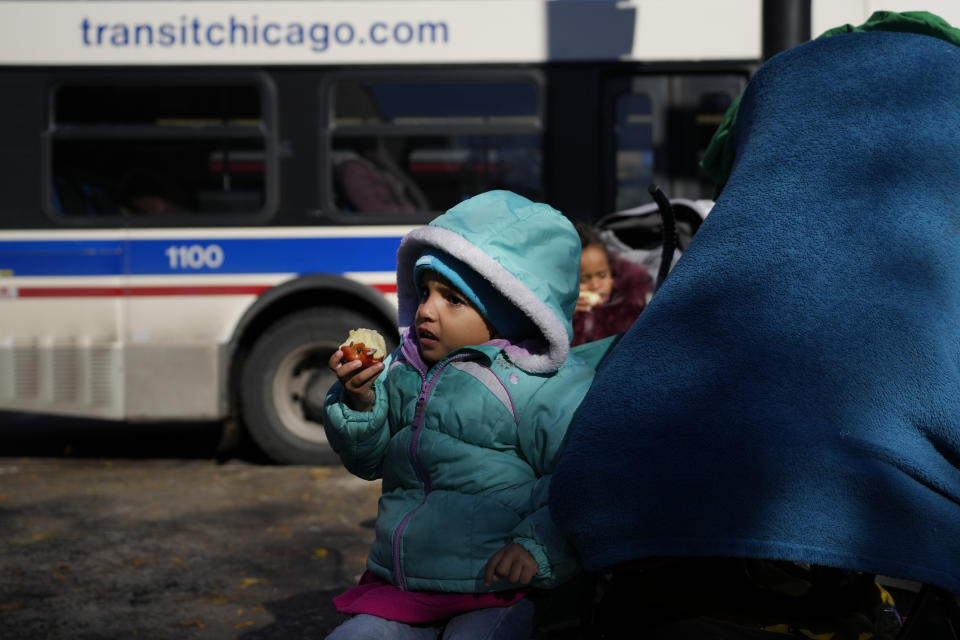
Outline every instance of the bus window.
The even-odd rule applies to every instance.
[[[679,87],[675,100],[675,108],[670,111],[672,120],[668,135],[682,145],[684,153],[671,158],[671,174],[675,177],[678,187],[675,191],[676,196],[690,198],[713,198],[715,183],[702,169],[699,164],[713,135],[733,101],[747,84],[744,76],[722,74],[712,75],[691,74],[677,78],[675,82]]]
[[[667,140],[666,113],[670,101],[669,78],[660,74],[612,77],[606,87],[608,122],[606,130],[612,143],[612,154],[607,154],[606,165],[611,174],[607,183],[612,191],[614,210],[628,209],[652,201],[647,188],[652,183],[657,183],[669,191],[667,163],[675,148],[672,140]]]
[[[464,80],[461,73],[457,78],[402,81],[397,79],[341,78],[332,85],[332,120],[330,124],[332,207],[341,213],[410,213],[442,210],[477,193],[496,188],[510,189],[535,200],[544,200],[541,155],[541,89],[530,76],[506,80]]]
[[[715,182],[700,167],[700,163],[713,136],[722,121],[727,110],[732,103],[735,96],[728,93],[713,91],[708,91],[699,96],[695,118],[697,142],[696,160],[697,174],[700,184],[701,192],[707,192],[715,187]]]
[[[728,107],[746,84],[746,75],[724,74],[675,74],[671,75],[647,75],[615,78],[609,83],[607,91],[612,125],[612,178],[607,179],[614,189],[613,210],[623,210],[649,203],[652,199],[647,190],[649,184],[656,183],[673,198],[708,199],[713,197],[714,183],[698,165]]]
[[[94,83],[61,85],[54,94],[50,127],[51,203],[55,213],[67,216],[86,216],[239,213],[258,213],[266,203],[265,157],[266,143],[259,87],[255,84],[196,85],[159,78],[147,84]]]
[[[654,181],[654,130],[652,100],[648,94],[626,94],[620,96],[616,102],[615,146],[616,196],[616,209],[620,210],[637,206],[649,200],[647,186]]]

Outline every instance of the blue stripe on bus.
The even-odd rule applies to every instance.
[[[62,241],[0,241],[0,273],[18,276],[94,275],[123,275],[123,242],[119,240],[64,240]]]
[[[29,241],[0,241],[0,271],[16,276],[100,275],[124,275],[123,262],[127,262],[130,275],[154,275],[196,273],[240,274],[369,271],[394,271],[401,237],[350,237],[346,238],[207,238],[129,239],[129,254],[124,256],[123,241],[77,241],[73,240]],[[222,262],[214,268],[197,260],[184,260],[183,256],[189,257],[191,247],[207,248],[216,244],[222,252]]]

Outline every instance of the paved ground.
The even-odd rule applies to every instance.
[[[339,467],[273,466],[243,447],[223,448],[218,425],[159,425],[116,428],[103,423],[44,419],[0,412],[0,640],[185,639],[297,640],[322,638],[343,619],[332,607],[331,598],[356,581],[362,571],[371,536],[380,484],[358,480]],[[889,581],[906,613],[917,584]],[[921,630],[915,637],[930,640],[951,638],[938,624],[936,630]],[[549,637],[574,637],[576,633],[559,633]]]
[[[280,467],[215,451],[220,431],[214,426],[195,428],[152,427],[134,434],[96,427],[96,434],[81,436],[84,425],[53,426],[0,414],[0,597],[0,638],[290,639],[321,638],[341,620],[329,600],[359,577],[371,537],[379,485],[354,478],[340,467]]]

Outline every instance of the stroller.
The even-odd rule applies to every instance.
[[[730,161],[717,177],[723,187],[712,210],[643,313],[598,364],[597,376],[575,419],[549,491],[551,515],[579,553],[588,574],[577,638],[779,638],[957,640],[960,625],[960,237],[955,193],[960,176],[960,33],[938,38],[932,29],[903,29],[915,16],[896,13],[883,29],[845,29],[779,54],[760,68],[740,99],[732,128],[720,140]]]
[[[709,200],[693,200],[682,198],[669,199],[655,184],[648,189],[654,198],[654,202],[608,214],[597,220],[595,225],[602,240],[619,255],[647,267],[648,272],[655,275],[657,287],[661,284],[666,275],[689,245],[692,238],[708,214],[714,203]],[[661,264],[669,264],[661,274]]]

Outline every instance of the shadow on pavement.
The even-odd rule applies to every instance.
[[[349,617],[337,612],[332,603],[332,599],[341,593],[342,589],[334,592],[318,590],[308,591],[279,600],[264,603],[265,607],[274,618],[274,622],[257,630],[238,636],[238,640],[301,640],[323,638],[337,626]]]
[[[0,411],[0,457],[23,456],[32,457],[209,459],[223,462],[238,460],[261,464],[271,464],[269,460],[243,438],[224,438],[224,425],[220,422],[126,422]]]

